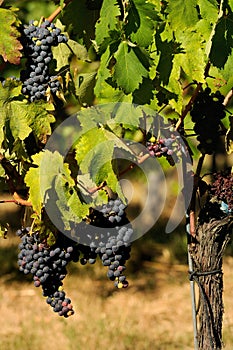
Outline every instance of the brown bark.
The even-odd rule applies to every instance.
[[[196,231],[196,242],[190,245],[190,253],[192,257],[194,265],[194,269],[193,273],[191,272],[190,278],[195,280],[199,287],[198,331],[198,339],[199,349],[204,350],[211,350],[222,349],[222,324],[224,308],[223,301],[223,283],[222,260],[225,249],[232,233],[233,221],[233,215],[226,215],[221,211],[216,203],[209,203],[200,213]]]

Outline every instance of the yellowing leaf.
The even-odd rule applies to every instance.
[[[0,52],[5,62],[8,61],[13,64],[20,64],[21,52],[22,46],[19,40],[20,34],[17,28],[19,22],[16,15],[12,10],[0,8],[0,21],[1,25],[0,48]]]

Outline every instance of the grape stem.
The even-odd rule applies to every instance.
[[[48,21],[52,22],[61,12],[68,4],[72,2],[72,0],[68,0],[64,1],[64,2],[63,6],[59,6],[47,19]]]
[[[223,105],[226,106],[228,105],[233,95],[233,89],[231,89],[227,94],[225,97],[224,102],[223,100]]]

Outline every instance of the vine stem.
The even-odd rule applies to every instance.
[[[201,172],[202,167],[204,162],[205,156],[205,154],[202,154],[198,161],[196,172],[194,176],[194,183],[192,196],[190,206],[189,217],[190,215],[190,234],[194,239],[196,236],[195,212],[196,200],[196,193]]]
[[[31,202],[20,197],[18,193],[16,192],[14,192],[13,195],[13,197],[15,201],[15,203],[19,205],[31,207],[32,205],[32,203]]]
[[[185,107],[176,125],[175,130],[177,131],[180,127],[182,124],[184,119],[188,113],[190,111],[193,104],[201,88],[202,84],[203,83],[198,83],[195,90],[188,103]]]
[[[63,5],[64,6],[60,6],[46,19],[51,22],[52,22],[61,12],[68,4],[72,2],[72,0],[66,0]]]
[[[195,90],[186,106],[185,107],[176,125],[175,130],[178,131],[183,122],[183,121],[188,113],[190,111],[193,104],[202,86],[202,83],[198,83]],[[210,62],[208,62],[205,68],[204,75],[205,78],[208,77],[209,71],[211,65]]]
[[[223,100],[223,105],[226,107],[229,103],[233,95],[233,89],[231,89],[227,94],[225,97],[224,102]]]

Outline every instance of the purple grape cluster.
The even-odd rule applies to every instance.
[[[118,198],[114,200],[113,199],[108,202],[107,204],[103,205],[100,211],[111,223],[115,223],[113,222],[119,223],[122,219],[122,217],[125,213],[126,205]]]
[[[219,200],[223,201],[228,207],[228,211],[233,210],[233,174],[229,171],[225,172],[218,172],[213,174],[214,181],[213,182],[210,189],[210,192],[212,196],[216,196],[218,200]]]
[[[226,115],[224,110],[225,106],[223,105],[224,97],[219,91],[214,92],[216,93],[211,93],[211,89],[207,87],[204,91],[200,91],[194,102],[192,109],[190,113],[192,120],[195,124],[194,126],[194,130],[197,135],[197,139],[199,143],[197,147],[203,154],[212,154],[216,149],[221,131],[220,122]]]
[[[19,268],[25,275],[32,274],[35,287],[42,287],[43,294],[46,298],[46,301],[58,315],[68,317],[75,313],[70,299],[66,297],[66,294],[63,289],[63,280],[67,274],[67,264],[72,261],[77,262],[79,261],[81,265],[92,264],[96,262],[98,256],[101,260],[103,265],[108,267],[107,276],[114,284],[118,288],[125,288],[129,285],[124,272],[126,268],[126,261],[130,258],[131,244],[134,232],[126,216],[126,205],[118,198],[107,202],[109,203],[93,210],[93,214],[90,218],[92,224],[83,222],[80,226],[85,236],[86,241],[81,244],[76,242],[61,234],[57,235],[56,239],[56,243],[51,246],[48,245],[46,238],[42,239],[38,231],[31,232],[31,227],[19,229],[16,233],[21,239],[19,246],[18,262]],[[94,224],[95,230],[92,229]],[[96,227],[98,231],[96,235]]]
[[[177,136],[171,133],[170,137],[167,138],[163,137],[156,139],[154,142],[148,141],[146,145],[150,155],[154,157],[159,157],[157,158],[164,156],[169,162],[172,165],[178,161],[181,154],[181,151],[180,136]]]
[[[118,288],[125,288],[129,285],[123,272],[125,271],[126,267],[125,265],[127,260],[130,258],[131,244],[130,244],[133,233],[132,227],[123,226],[119,227],[117,226],[114,230],[110,229],[106,236],[99,239],[93,240],[90,245],[92,251],[98,254],[100,257],[104,266],[108,267],[107,276],[110,280],[115,282],[114,285]]]
[[[56,76],[50,76],[49,68],[49,64],[52,60],[52,47],[57,46],[61,43],[66,43],[68,39],[65,35],[61,34],[61,30],[48,20],[46,20],[40,25],[38,25],[37,21],[30,21],[28,25],[23,28],[22,43],[25,55],[27,59],[26,69],[21,72],[21,80],[23,81],[22,92],[29,100],[31,102],[42,99],[45,99],[48,87],[54,95],[61,87],[60,83]]]
[[[21,242],[19,245],[19,249],[18,260],[19,270],[26,274],[32,274],[35,287],[41,286],[43,291],[43,295],[47,297],[47,302],[53,309],[56,312],[61,316],[67,317],[71,316],[74,312],[70,299],[66,298],[66,295],[62,288],[62,280],[66,277],[67,273],[66,266],[72,260],[78,260],[79,254],[70,240],[57,241],[53,246],[49,247],[46,242],[41,240],[38,232],[33,232],[30,234],[31,227],[19,229],[16,233],[21,238]]]

